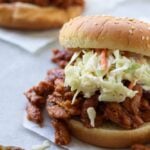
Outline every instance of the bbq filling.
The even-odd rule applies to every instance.
[[[0,0],[0,3],[9,3],[20,2],[34,4],[40,6],[46,7],[50,6],[54,6],[62,8],[67,8],[71,6],[83,6],[84,4],[83,0],[64,0],[66,1],[62,0]]]
[[[70,143],[70,133],[65,122],[69,119],[76,119],[83,123],[84,126],[88,128],[96,128],[108,124],[116,126],[116,128],[125,129],[131,129],[138,128],[146,122],[150,122],[150,62],[148,58],[140,55],[124,51],[103,49],[95,49],[93,50],[81,50],[76,52],[64,51],[55,50],[53,59],[51,60],[60,66],[60,69],[53,69],[48,71],[46,79],[30,89],[25,94],[29,101],[27,108],[28,119],[37,123],[41,123],[43,119],[42,116],[42,110],[46,107],[48,114],[52,120],[52,124],[55,129],[55,141],[57,144],[64,145]]]

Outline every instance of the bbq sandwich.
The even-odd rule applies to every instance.
[[[69,143],[71,134],[80,140],[97,146],[115,148],[129,147],[134,144],[149,143],[150,141],[150,57],[150,24],[145,23],[134,19],[122,18],[117,18],[109,16],[88,16],[84,17],[77,17],[64,25],[60,32],[60,44],[66,48],[66,51],[55,50],[54,55],[53,62],[57,63],[62,69],[53,69],[48,71],[46,79],[26,92],[26,96],[29,101],[27,108],[28,118],[33,121],[38,123],[42,121],[41,111],[45,105],[49,116],[52,120],[51,122],[55,130],[55,142],[58,144],[64,145]]]
[[[75,17],[81,14],[82,11],[84,6],[84,1],[82,0],[64,0],[66,1],[60,0],[0,0],[0,26],[3,27],[16,29],[35,30],[47,29],[60,27],[61,26],[71,18]]]

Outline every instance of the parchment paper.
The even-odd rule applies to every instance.
[[[50,123],[50,119],[47,115],[45,111],[44,116],[44,122],[42,127],[41,127],[38,125],[34,123],[33,123],[26,118],[26,113],[25,113],[23,125],[24,127],[32,131],[49,140],[54,143],[54,130]],[[80,141],[72,137],[72,140],[70,144],[66,146],[62,146],[65,148],[71,150],[78,150],[80,147],[80,150],[87,150],[88,147],[88,150],[107,150],[103,148],[99,148],[95,146],[90,145],[86,143]],[[106,149],[109,150],[111,149]]]
[[[29,52],[34,53],[40,50],[48,44],[49,44],[57,40],[58,36],[58,30],[52,30],[35,32],[23,31],[10,30],[6,29],[1,29],[0,27],[0,39],[13,44],[18,46],[24,50],[28,51]]]

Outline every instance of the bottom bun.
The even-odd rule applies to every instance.
[[[54,28],[59,27],[61,26],[71,18],[75,17],[81,14],[82,10],[83,10],[83,6],[70,6],[69,8],[65,9],[61,9],[57,7],[49,6],[51,7],[41,7],[34,5],[18,2],[17,3],[5,4],[0,4],[0,26],[8,28],[18,29],[31,30],[40,30]]]
[[[150,142],[150,123],[146,123],[142,126],[139,128],[130,130],[126,130],[120,129],[112,125],[106,125],[100,128],[88,128],[84,127],[82,123],[78,121],[74,120],[71,120],[67,121],[68,126],[73,135],[80,140],[88,143],[94,145],[109,148],[123,148],[128,147],[136,143],[146,143]]]

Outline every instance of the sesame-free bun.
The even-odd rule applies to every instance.
[[[61,45],[67,48],[75,49],[80,48],[96,48],[101,49],[99,48],[117,49],[132,52],[141,54],[146,56],[150,56],[150,24],[134,19],[125,18],[121,18],[109,16],[81,16],[71,20],[63,26],[63,27],[60,32],[60,36],[59,37]]]
[[[61,26],[71,18],[75,17],[81,14],[82,10],[83,10],[83,6],[77,6],[79,5],[73,6],[69,6],[68,8],[64,9],[52,6],[46,7],[42,7],[31,4],[25,3],[18,2],[14,3],[8,3],[10,4],[2,3],[0,5],[0,26],[3,27],[16,29],[29,30],[42,30],[47,29],[60,27]]]
[[[80,140],[88,143],[94,145],[109,148],[123,148],[128,147],[134,144],[139,143],[146,143],[150,142],[150,123],[146,123],[142,126],[136,129],[126,130],[117,128],[110,125],[108,126],[96,128],[87,128],[82,125],[83,124],[78,121],[74,120],[71,120],[67,121],[68,126],[73,135]]]

